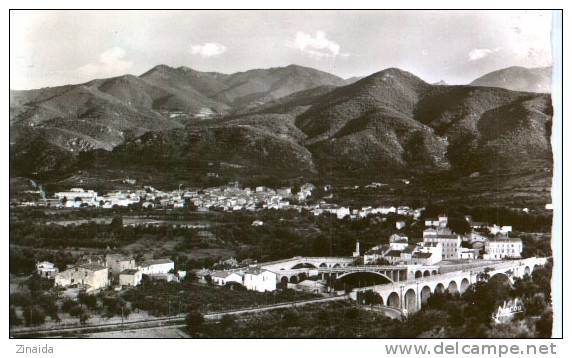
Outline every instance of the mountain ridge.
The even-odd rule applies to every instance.
[[[521,91],[543,93],[551,93],[551,78],[552,66],[543,67],[529,68],[519,66],[509,67],[493,71],[482,76],[469,83],[475,86],[498,87],[516,91]]]
[[[201,72],[185,67],[158,65],[139,76],[128,75],[95,80],[79,85],[11,93],[10,120],[11,170],[16,176],[63,177],[87,171],[93,174],[130,172],[135,176],[156,172],[169,173],[178,178],[218,176],[228,177],[273,176],[277,178],[319,176],[356,178],[418,175],[431,172],[452,173],[462,176],[477,172],[500,172],[504,170],[521,170],[532,162],[550,169],[552,159],[550,143],[552,112],[550,94],[511,91],[497,87],[433,85],[410,73],[396,68],[385,69],[347,84],[340,77],[297,65],[228,74]]]

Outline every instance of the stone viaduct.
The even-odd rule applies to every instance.
[[[376,292],[381,296],[383,305],[401,310],[405,314],[418,311],[427,300],[431,294],[439,292],[464,293],[470,284],[477,282],[481,273],[485,272],[491,277],[499,274],[507,277],[512,283],[515,277],[522,277],[526,274],[531,274],[537,266],[543,266],[546,262],[547,258],[538,258],[534,257],[525,259],[505,261],[500,261],[497,263],[489,263],[485,266],[464,270],[454,271],[443,274],[438,274],[425,277],[411,277],[405,281],[395,282],[367,287],[354,289],[350,294],[350,299],[357,300],[357,292],[364,292],[370,290]]]

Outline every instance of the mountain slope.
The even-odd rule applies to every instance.
[[[551,93],[551,77],[552,67],[528,68],[513,66],[486,74],[474,80],[470,85],[477,86],[494,87],[498,87],[516,91],[521,91],[543,93]]]
[[[415,105],[419,99],[431,86],[420,79],[409,73],[398,69],[390,68],[367,77],[350,85],[338,88],[319,99],[308,111],[298,117],[297,125],[314,141],[325,139],[333,135],[348,123],[357,119],[369,112],[382,110],[396,112],[408,116],[412,116]]]
[[[301,90],[308,90],[316,87],[343,84],[343,79],[314,69],[293,65],[281,68],[253,70],[229,75],[212,72],[199,72],[186,67],[174,68],[160,64],[138,77],[130,75],[94,80],[83,84],[24,91],[10,91],[10,141],[14,148],[23,152],[34,151],[33,142],[42,137],[45,144],[62,151],[76,153],[98,149],[110,150],[132,138],[136,138],[149,131],[166,131],[176,128],[182,128],[190,120],[216,118],[233,112],[250,111],[257,106]]]
[[[284,67],[272,68],[265,70],[252,70],[233,74],[226,78],[224,82],[227,88],[219,93],[214,97],[224,102],[232,104],[235,107],[257,106],[265,103],[291,94],[297,92],[321,86],[340,86],[344,84],[344,80],[331,74],[306,67],[294,65]]]
[[[492,87],[431,85],[410,73],[394,68],[384,70],[344,86],[343,80],[316,70],[295,66],[263,70],[254,70],[231,75],[199,72],[186,68],[158,66],[139,77],[127,76],[92,81],[81,85],[22,92],[11,92],[10,125],[11,163],[15,176],[70,175],[79,169],[93,174],[128,171],[135,176],[159,174],[184,180],[191,177],[227,175],[231,178],[248,178],[256,174],[277,178],[309,177],[359,179],[437,173],[465,176],[475,172],[496,173],[541,167],[550,168],[552,157],[550,143],[552,112],[550,95],[515,91]],[[198,121],[192,112],[207,110],[218,115]]]

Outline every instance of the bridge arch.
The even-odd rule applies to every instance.
[[[290,269],[295,269],[312,268],[317,268],[313,263],[307,262],[300,262],[291,267]]]
[[[304,281],[307,277],[307,274],[304,272],[300,273],[298,275],[299,282],[300,282]]]
[[[436,294],[441,293],[445,293],[445,288],[443,284],[442,283],[438,283],[435,287],[434,292]]]
[[[412,312],[416,311],[416,295],[415,290],[411,288],[406,291],[406,292],[404,296],[404,307],[408,312]]]
[[[455,294],[459,292],[457,282],[453,280],[451,280],[448,285],[447,290],[448,293],[451,294]]]
[[[496,280],[504,281],[504,282],[510,284],[508,285],[512,285],[513,283],[510,276],[507,273],[503,272],[497,272],[493,274],[492,274],[489,279],[488,281],[490,282]]]
[[[319,267],[322,268],[327,268],[328,267],[327,263],[324,262],[320,264]]]
[[[419,270],[415,272],[415,278],[421,278],[423,275],[422,271],[419,271]]]
[[[382,273],[374,271],[356,271],[344,273],[337,277],[335,285],[337,289],[348,288],[363,287],[376,285],[381,284],[389,283],[393,282],[389,277]]]
[[[431,295],[431,289],[429,286],[425,286],[421,289],[420,293],[421,305],[425,305],[427,301]]]
[[[460,288],[460,293],[462,294],[466,291],[470,284],[469,280],[467,278],[463,278],[461,281]]]
[[[423,274],[423,277],[429,277],[431,274],[429,270],[425,270]]]
[[[436,275],[438,273],[437,270],[433,270],[431,273],[432,275]]]
[[[380,272],[374,271],[356,271],[352,272],[344,273],[342,275],[338,276],[338,279],[340,279],[354,275],[373,275],[378,276],[390,282],[394,282],[388,276]]]
[[[286,276],[282,276],[280,280],[280,282],[283,288],[286,288],[289,281],[289,278]]]
[[[294,276],[291,276],[289,281],[291,282],[289,283],[298,283],[298,278],[295,274]]]
[[[387,306],[396,308],[400,308],[400,302],[399,295],[395,292],[393,292],[388,296],[387,301]]]

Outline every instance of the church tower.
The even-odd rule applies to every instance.
[[[354,254],[353,252],[353,257],[358,257],[360,256],[360,252],[359,241],[356,241],[356,246]]]

